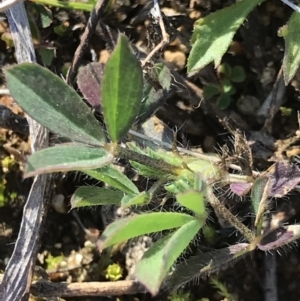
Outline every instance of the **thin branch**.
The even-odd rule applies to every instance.
[[[257,115],[259,119],[260,120],[264,121],[264,130],[269,134],[272,130],[272,125],[273,119],[275,115],[284,102],[285,100],[284,96],[286,89],[284,82],[283,76],[283,72],[282,68],[281,68],[277,75],[277,77],[272,89],[268,96],[260,108],[257,114]]]
[[[149,137],[145,135],[129,129],[129,133],[134,136],[138,138],[135,139],[138,143],[140,141],[137,139],[141,139],[146,140],[152,142],[154,146],[155,145],[159,146],[167,150],[171,150],[173,149],[173,145],[172,144],[161,141],[154,138]],[[214,156],[202,153],[191,151],[187,149],[181,147],[177,147],[177,150],[182,153],[205,160],[210,162],[217,163],[221,163],[221,159],[217,156]],[[240,166],[234,164],[230,164],[228,168],[234,169],[232,170],[243,171],[242,170]],[[254,171],[253,170],[253,175],[256,176],[260,175],[260,172]]]
[[[97,24],[100,18],[104,13],[108,3],[109,3],[109,0],[98,0],[98,1],[95,7],[92,11],[83,35],[81,37],[80,43],[75,52],[71,67],[70,68],[67,75],[67,84],[72,85],[76,76],[80,63],[82,56],[86,50],[89,44],[89,40],[92,35],[94,32]]]
[[[66,283],[62,282],[58,283],[53,283],[49,281],[44,280],[40,280],[30,285],[30,293],[36,297],[77,297],[90,296],[88,297],[97,296],[108,296],[129,295],[141,293],[145,293],[146,291],[144,287],[137,282],[128,280],[112,282],[96,282],[74,283]],[[0,285],[3,279],[3,275],[0,274]],[[0,294],[1,297],[1,291]]]
[[[39,281],[31,286],[31,293],[38,297],[79,297],[90,296],[88,297],[97,296],[109,296],[130,295],[140,293],[145,293],[145,289],[141,285],[136,282],[132,281],[101,282],[72,283],[53,283],[45,281]]]
[[[155,54],[157,52],[161,49],[167,44],[169,43],[170,36],[169,35],[166,31],[165,28],[162,15],[160,10],[158,1],[156,0],[154,0],[154,5],[150,12],[153,15],[154,19],[157,19],[161,30],[162,38],[161,42],[149,53],[145,59],[141,61],[141,65],[143,68],[146,64]]]

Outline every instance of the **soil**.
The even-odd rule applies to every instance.
[[[160,54],[166,65],[178,75],[178,80],[188,80],[188,85],[172,87],[166,101],[151,120],[152,124],[147,134],[157,138],[167,127],[171,133],[178,130],[178,140],[184,147],[217,153],[226,143],[232,150],[232,135],[219,120],[228,117],[235,129],[239,129],[245,134],[253,152],[254,170],[265,171],[272,163],[282,160],[288,160],[296,164],[300,151],[297,133],[299,127],[297,113],[300,109],[300,71],[296,74],[290,85],[284,87],[280,82],[281,66],[284,54],[284,40],[277,35],[278,29],[287,23],[292,13],[291,9],[279,1],[268,0],[260,5],[249,15],[245,24],[239,29],[229,50],[221,61],[231,66],[242,66],[246,73],[246,80],[235,85],[236,91],[228,108],[221,110],[218,105],[218,98],[202,100],[203,87],[218,82],[220,74],[210,65],[188,79],[186,72],[186,62],[190,49],[190,40],[195,20],[236,2],[215,0],[171,0],[160,2],[161,8],[167,17],[171,27],[180,31],[172,42]],[[104,211],[105,208],[85,209],[70,212],[69,198],[77,187],[84,184],[93,185],[97,183],[79,174],[57,175],[54,196],[44,229],[37,265],[47,270],[52,282],[106,281],[103,261],[95,245],[98,236],[108,223],[118,215],[114,210]],[[300,301],[300,254],[298,245],[294,244],[271,254],[256,251],[214,276],[224,285],[235,299],[240,301],[263,300],[267,281],[266,256],[272,256],[276,258],[278,300]],[[0,129],[1,182],[0,209],[0,271],[4,271],[13,250],[22,216],[22,209],[30,188],[31,180],[22,180],[25,159],[30,153],[30,144],[27,137],[6,129]],[[56,49],[56,55],[48,67],[55,73],[65,75],[87,21],[88,13],[76,12],[60,8],[48,8],[52,13],[52,25],[43,28],[36,4],[28,1],[27,8],[35,25],[34,39],[38,54],[42,48]],[[118,31],[124,32],[140,51],[148,52],[147,33],[151,28],[147,14],[147,3],[143,0],[124,0],[121,4],[117,2],[115,11],[112,16],[103,22],[109,26],[113,38]],[[180,299],[171,299],[171,294],[165,291],[153,299],[148,293],[131,296],[86,298],[70,298],[66,300],[225,300],[223,295],[210,283],[209,278],[200,280],[183,288],[191,296]],[[273,218],[282,223],[298,224],[300,219],[299,192],[294,189],[287,198],[277,199],[272,210]],[[107,62],[113,43],[103,37],[98,27],[90,42],[89,50],[85,54],[82,64],[95,60],[103,63]],[[1,39],[0,44],[1,61],[4,66],[14,63],[14,53],[7,23],[4,19],[0,24]],[[211,248],[220,248],[241,240],[234,230],[221,227],[216,216],[212,215],[210,223],[218,231],[220,238]],[[122,266],[126,278],[126,252],[131,254],[133,245],[121,252],[116,252],[108,262],[117,262]],[[262,109],[263,104],[274,89],[281,95],[278,107]],[[248,214],[245,203],[233,198],[230,202],[231,209],[241,216]],[[22,112],[9,96],[2,96],[0,102],[22,117]],[[149,246],[148,238],[144,238],[136,243],[138,251],[131,256],[133,261]],[[141,190],[149,183],[140,178],[135,182]],[[39,63],[44,62],[39,54]]]

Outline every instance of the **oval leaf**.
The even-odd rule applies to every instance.
[[[257,215],[259,211],[259,207],[262,200],[263,195],[266,188],[270,188],[265,186],[268,184],[268,178],[266,177],[262,177],[257,179],[256,180],[252,186],[251,195],[251,199],[252,205],[254,212],[255,216]]]
[[[119,205],[121,200],[123,196],[123,193],[119,191],[105,188],[82,186],[77,189],[73,195],[71,199],[71,205],[72,209],[80,207],[92,206],[101,205]]]
[[[283,64],[283,70],[285,85],[287,85],[291,81],[295,74],[299,66],[300,58],[300,48],[299,44],[300,34],[299,30],[300,22],[300,15],[298,12],[294,12],[291,17],[287,25],[288,29],[285,35],[283,36],[285,41],[285,48]]]
[[[31,117],[54,133],[61,135],[78,142],[86,143],[98,146],[102,145],[105,140],[104,134],[99,124],[91,111],[75,91],[65,83],[57,76],[50,71],[36,64],[28,63],[24,63],[6,69],[5,73],[8,87],[12,96],[24,111]]]
[[[34,176],[38,174],[41,174],[57,172],[64,172],[74,170],[79,170],[83,168],[95,168],[103,166],[108,164],[112,162],[114,157],[103,149],[99,148],[94,148],[86,146],[75,144],[68,144],[52,147],[47,148],[39,151],[30,156],[28,161],[26,165],[25,174],[25,178]]]
[[[104,69],[103,64],[97,62],[93,62],[88,64],[79,70],[77,78],[77,83],[80,90],[85,98],[94,109],[100,110],[101,98],[101,85]]]
[[[235,66],[232,70],[232,74],[230,75],[230,79],[232,82],[239,83],[243,82],[246,78],[246,74],[244,68],[240,66]]]
[[[194,42],[188,61],[188,72],[194,72],[204,67],[214,61],[215,66],[219,65],[222,57],[229,47],[234,35],[239,27],[241,26],[247,15],[263,0],[244,0],[218,11],[210,14],[206,17],[199,20],[195,28],[192,38],[192,42]]]
[[[229,94],[224,93],[222,94],[221,95],[218,100],[218,104],[220,109],[223,110],[227,109],[232,101],[232,99]]]
[[[199,220],[192,220],[179,228],[176,232],[163,238],[157,242],[146,252],[141,260],[137,263],[135,274],[139,282],[140,282],[154,295],[158,294],[162,282],[173,264],[180,255],[186,248],[203,225]]]
[[[132,125],[140,110],[143,93],[143,80],[142,69],[139,62],[133,54],[126,36],[120,34],[117,46],[116,47],[107,63],[104,71],[104,75],[102,83],[102,101],[104,116],[108,130],[109,136],[113,142],[120,141],[122,137],[126,134]]]
[[[126,176],[121,172],[119,170],[112,166],[104,166],[104,167],[96,169],[88,170],[82,170],[84,173],[111,186],[120,190],[130,195],[139,193],[139,191],[132,181]]]
[[[179,227],[188,222],[195,219],[193,217],[186,214],[177,213],[173,212],[155,212],[153,213],[137,215],[121,219],[109,225],[102,234],[98,242],[98,245],[101,250],[110,246],[127,240],[138,236],[160,231]]]
[[[289,226],[282,226],[268,232],[264,234],[261,240],[258,245],[258,248],[263,251],[269,251],[273,249],[276,249],[283,246],[288,244],[300,238],[300,225],[291,225]]]
[[[295,164],[291,164],[288,162],[282,161],[284,162],[277,162],[269,169],[272,173],[269,173],[270,179],[270,189],[269,196],[279,198],[283,197],[288,194],[291,190],[295,188],[298,183],[300,183],[300,168]]]
[[[228,267],[231,263],[239,259],[240,259],[248,253],[253,250],[252,246],[247,243],[240,243],[238,244],[221,249],[201,254],[197,256],[194,256],[186,260],[178,265],[175,270],[172,274],[167,280],[167,287],[171,289],[175,289],[182,285],[186,284],[194,279],[204,278],[212,273],[217,272]]]
[[[252,183],[247,183],[237,182],[235,183],[231,183],[230,185],[230,189],[231,191],[239,196],[245,196],[250,190],[252,186]]]
[[[151,197],[150,193],[144,191],[136,195],[125,195],[122,200],[121,202],[121,206],[123,209],[134,205],[137,206],[141,206],[145,205],[149,203],[151,199]]]
[[[178,194],[176,196],[177,201],[183,206],[187,208],[197,214],[199,218],[206,219],[207,213],[206,215],[206,210],[204,200],[204,194],[198,191],[191,190],[186,192]]]

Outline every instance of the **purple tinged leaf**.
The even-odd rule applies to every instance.
[[[300,168],[294,164],[290,164],[287,162],[278,162],[274,164],[274,172],[269,175],[270,177],[270,191],[269,196],[274,197],[282,197],[284,196],[293,189],[294,189],[296,185],[300,182]]]
[[[104,69],[104,65],[97,62],[93,62],[80,69],[78,76],[77,82],[78,86],[84,97],[93,108],[100,111],[101,99],[101,86]]]
[[[266,251],[278,248],[282,246],[290,243],[300,238],[300,225],[291,225],[289,226],[285,226],[279,227],[266,233],[262,238],[259,244],[258,243],[258,248],[263,251]]]
[[[231,185],[230,183],[230,188],[232,192],[233,192],[239,196],[245,196],[250,190],[252,186],[252,183],[232,183]]]

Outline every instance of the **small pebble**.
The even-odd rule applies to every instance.
[[[236,105],[240,113],[241,113],[244,115],[251,116],[255,116],[256,113],[260,106],[260,101],[255,97],[250,95],[247,95],[240,97],[237,102]]]
[[[58,194],[54,196],[51,202],[52,208],[59,213],[63,214],[67,213],[67,210],[66,205],[64,201],[65,199],[64,195],[60,194]]]

